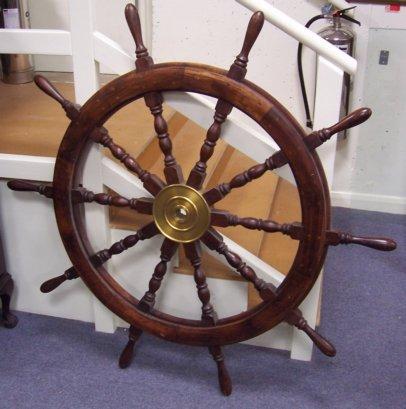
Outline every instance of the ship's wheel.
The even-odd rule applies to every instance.
[[[127,5],[125,15],[136,44],[136,70],[120,77],[103,87],[82,107],[68,101],[43,77],[37,75],[35,82],[42,90],[61,104],[71,122],[61,143],[56,161],[53,185],[41,185],[19,180],[10,181],[8,185],[13,190],[34,191],[53,199],[59,231],[73,266],[62,275],[46,282],[40,287],[43,292],[50,292],[66,280],[80,277],[101,302],[130,325],[129,340],[120,358],[120,367],[127,367],[131,361],[135,342],[144,331],[174,342],[207,347],[217,364],[221,390],[226,396],[232,392],[231,381],[226,369],[221,346],[257,336],[284,321],[306,332],[325,355],[335,356],[334,346],[309,327],[298,307],[315,283],[330,245],[355,243],[380,250],[392,250],[397,246],[392,240],[384,238],[365,238],[330,230],[330,210],[329,193],[323,170],[315,149],[336,133],[364,122],[372,112],[366,108],[357,110],[332,127],[307,135],[282,105],[259,87],[245,80],[248,55],[263,25],[264,17],[261,12],[254,13],[249,23],[242,49],[228,72],[209,66],[186,63],[154,64],[143,43],[137,9],[132,5]],[[233,108],[237,108],[258,123],[277,143],[281,149],[262,163],[207,191],[202,190],[206,174],[206,167],[221,133],[222,125]],[[301,223],[280,224],[274,221],[238,216],[219,209],[224,196],[268,172],[286,165],[291,167],[300,196],[302,215]],[[197,162],[186,179],[174,156],[166,122],[163,117],[162,93],[174,91],[193,92],[217,98],[213,124],[209,128]],[[297,253],[289,273],[278,289],[261,279],[237,254],[229,250],[216,228],[238,225],[271,233],[280,232],[299,242]],[[144,99],[154,118],[154,126],[164,158],[165,181],[141,168],[135,159],[113,141],[103,124],[122,107],[140,98]],[[234,316],[218,318],[210,299],[210,293],[201,264],[201,244],[222,255],[232,268],[255,287],[263,301],[258,306]],[[86,190],[81,184],[83,165],[90,146],[95,143],[104,146],[132,173],[137,175],[153,198],[129,198]],[[154,308],[156,294],[167,271],[167,266],[180,244],[193,267],[198,296],[202,305],[201,321],[175,317]],[[94,202],[104,205],[130,208],[137,212],[153,216],[151,222],[109,248],[94,253],[88,241],[83,218],[83,203]],[[103,266],[106,261],[136,245],[141,240],[145,240],[162,234],[161,254],[143,298],[137,299],[122,287]]]

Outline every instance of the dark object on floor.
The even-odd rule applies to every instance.
[[[15,315],[10,312],[10,304],[11,298],[14,288],[14,284],[11,275],[6,271],[6,267],[4,253],[1,236],[1,231],[0,234],[0,297],[2,304],[2,311],[1,315],[0,322],[3,326],[10,329],[15,327],[18,323],[18,319]]]

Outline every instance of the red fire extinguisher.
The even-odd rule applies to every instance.
[[[354,47],[355,34],[349,27],[342,24],[343,19],[359,25],[361,25],[361,23],[345,14],[347,12],[355,8],[355,6],[350,8],[336,11],[333,11],[332,8],[323,9],[323,14],[314,17],[307,22],[305,26],[308,28],[317,20],[326,19],[329,21],[329,25],[321,29],[318,33],[321,37],[349,55],[353,55]],[[298,66],[299,76],[306,115],[306,126],[313,129],[313,123],[311,118],[304,78],[303,74],[302,59],[302,52],[303,44],[299,42],[298,51]],[[347,114],[348,110],[350,83],[350,76],[345,73],[342,97],[341,114],[343,116]]]

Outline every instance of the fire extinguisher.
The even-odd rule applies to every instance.
[[[333,11],[333,7],[329,5],[327,8],[323,8],[323,14],[315,16],[306,23],[305,27],[308,28],[315,22],[322,19],[326,19],[329,20],[329,25],[321,29],[318,33],[320,36],[344,52],[353,56],[355,35],[349,27],[342,25],[342,19],[349,21],[356,24],[361,25],[361,23],[347,15],[345,13],[355,8],[355,6],[343,10]],[[299,42],[298,49],[297,58],[299,77],[306,115],[306,125],[313,130],[313,122],[311,118],[307,95],[303,72],[302,59],[302,54],[303,44]],[[350,75],[345,73],[342,97],[341,114],[343,116],[347,114],[348,110],[350,83]]]

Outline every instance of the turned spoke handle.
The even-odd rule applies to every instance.
[[[36,192],[48,198],[53,198],[53,189],[52,185],[40,184],[36,184],[23,180],[12,180],[7,183],[7,185],[11,190],[15,191],[32,192]]]
[[[397,245],[395,241],[391,239],[387,238],[382,238],[374,237],[376,238],[368,237],[352,237],[351,243],[360,245],[374,249],[382,251],[392,251],[396,249]]]
[[[33,78],[37,86],[45,93],[58,102],[62,105],[66,105],[69,101],[50,83],[48,79],[47,79],[41,75],[37,75]]]
[[[259,35],[264,23],[264,14],[260,11],[256,11],[252,16],[249,22],[243,44],[240,54],[237,58],[244,61],[248,61],[248,56],[255,42]]]
[[[134,348],[135,344],[139,338],[142,334],[142,330],[136,328],[132,326],[130,326],[129,333],[129,339],[125,347],[120,356],[119,361],[119,367],[123,369],[127,368],[131,363],[133,359],[134,352]]]
[[[125,17],[129,28],[134,40],[136,47],[137,52],[146,51],[146,48],[143,42],[141,25],[138,11],[136,7],[132,4],[128,4],[125,8]]]
[[[366,121],[370,117],[372,113],[371,109],[367,108],[361,108],[354,111],[342,119],[337,123],[327,128],[322,129],[318,131],[313,132],[306,137],[306,141],[308,145],[311,149],[315,149],[328,140],[334,135],[338,133],[356,126],[361,124]]]
[[[307,324],[303,327],[303,330],[309,337],[317,347],[323,354],[328,356],[333,358],[336,354],[336,350],[334,346],[327,340],[314,330]]]
[[[372,113],[371,109],[363,107],[365,108],[360,108],[354,111],[342,119],[334,125],[328,128],[329,133],[333,135],[361,124],[368,120]]]
[[[62,275],[52,278],[46,281],[41,285],[40,290],[43,293],[47,293],[51,292],[61,285],[61,284],[67,280],[67,279],[63,273]]]
[[[319,350],[324,354],[328,356],[332,357],[336,355],[336,349],[331,343],[312,328],[310,326],[299,309],[295,309],[289,313],[285,319],[289,324],[293,325],[299,329],[305,332],[314,343]]]
[[[38,189],[36,185],[30,182],[28,182],[24,180],[12,180],[7,183],[7,185],[11,190],[18,191],[28,191],[37,192]]]
[[[33,78],[36,84],[41,90],[59,103],[65,111],[68,118],[74,120],[79,114],[81,106],[66,99],[46,78],[40,75],[37,75]]]
[[[41,285],[40,290],[40,291],[44,293],[48,293],[54,290],[67,280],[71,280],[79,277],[75,269],[76,268],[72,267],[67,270],[61,275],[50,279],[46,281]]]
[[[396,249],[397,243],[393,240],[389,238],[381,237],[370,237],[354,236],[350,234],[346,233],[332,231],[328,231],[327,236],[328,244],[332,245],[347,244],[355,244],[371,248],[376,250],[385,251],[392,251]]]

